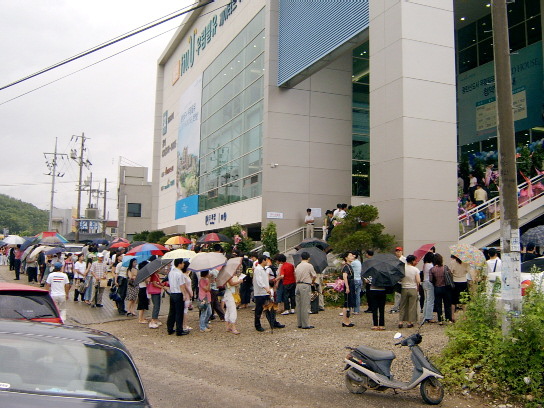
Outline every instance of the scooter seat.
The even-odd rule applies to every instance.
[[[394,353],[390,351],[386,351],[380,350],[365,346],[359,346],[356,350],[374,360],[392,360],[396,357]]]

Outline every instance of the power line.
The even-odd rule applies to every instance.
[[[156,20],[149,24],[140,27],[144,28],[139,28],[131,31],[126,34],[117,37],[111,40],[94,47],[88,50],[82,52],[72,57],[66,59],[34,73],[4,86],[0,87],[0,91],[52,70],[86,56],[105,48],[145,31],[171,20],[182,15],[210,4],[216,0],[209,0],[208,2],[191,8],[183,11],[167,18]]]
[[[178,28],[179,27],[174,27],[150,38],[118,52],[102,59],[96,62],[86,66],[73,72],[58,78],[28,91],[18,95],[10,99],[4,101],[0,103],[0,107],[1,106],[19,98],[34,92],[40,89],[50,85],[73,75],[91,67],[116,56],[138,46],[158,37]],[[205,13],[198,17],[200,18],[217,10],[225,6],[222,6]],[[209,2],[201,6],[201,7],[216,0],[210,0]],[[187,10],[186,13],[191,11],[193,10]]]

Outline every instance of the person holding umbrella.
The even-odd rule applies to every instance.
[[[351,309],[355,307],[355,297],[354,272],[351,266],[351,264],[355,258],[355,256],[352,252],[348,251],[342,255],[342,257],[344,264],[341,271],[342,273],[342,278],[344,282],[344,303],[342,317],[342,327],[352,327],[355,325],[350,320],[350,313]]]
[[[184,299],[188,299],[190,297],[186,287],[186,278],[182,271],[183,265],[183,259],[174,259],[174,268],[168,273],[168,280],[170,288],[170,306],[167,321],[167,333],[170,335],[175,332],[177,336],[187,335],[190,332],[183,330],[184,310]]]
[[[159,327],[163,323],[158,320],[160,310],[161,302],[161,295],[162,291],[166,285],[162,283],[159,275],[157,270],[147,279],[147,294],[151,295],[151,299],[153,304],[152,315],[151,320],[149,324],[149,328],[155,329]]]
[[[138,272],[137,265],[137,258],[132,258],[129,262],[127,269],[127,280],[128,278],[127,287],[127,291],[125,300],[128,302],[127,311],[127,316],[136,316],[136,302],[138,298],[139,288],[135,281]]]

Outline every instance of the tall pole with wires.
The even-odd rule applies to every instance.
[[[85,142],[88,138],[84,136],[82,132],[81,136],[77,135],[73,135],[71,140],[80,138],[81,142],[79,157],[77,156],[77,152],[74,148],[71,153],[71,158],[77,161],[79,168],[79,176],[77,190],[78,193],[77,198],[77,211],[76,216],[75,235],[75,239],[76,243],[79,243],[80,235],[81,204],[82,180],[83,170],[83,166],[88,168],[91,164],[88,160],[84,160]]]
[[[54,153],[43,153],[46,158],[46,164],[49,170],[48,176],[49,174],[52,178],[51,187],[50,203],[50,207],[48,225],[48,230],[52,231],[53,226],[52,225],[52,221],[54,204],[55,182],[56,177],[63,177],[65,173],[57,173],[57,156],[68,156],[65,154],[61,154],[57,153],[57,144],[58,138],[55,138],[55,144]],[[52,159],[50,162],[48,159],[48,155],[52,155]]]

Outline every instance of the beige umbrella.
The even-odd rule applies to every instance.
[[[163,259],[180,259],[178,258],[186,259],[190,259],[192,258],[197,254],[193,251],[192,251],[185,249],[177,249],[166,253],[162,258]]]
[[[188,269],[193,271],[198,272],[209,270],[225,265],[227,260],[225,256],[219,253],[207,252],[204,253],[200,252],[191,259]]]
[[[42,246],[44,245],[40,246],[39,246],[34,249],[27,258],[27,261],[28,263],[36,261],[40,252],[46,251],[53,248],[54,247],[46,246]]]
[[[242,257],[236,257],[228,260],[226,264],[219,273],[217,277],[216,282],[218,286],[224,286],[234,275],[240,266],[242,261]]]

